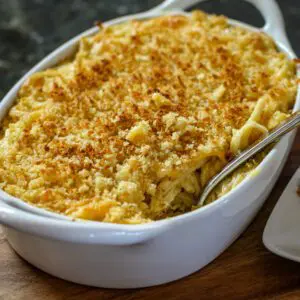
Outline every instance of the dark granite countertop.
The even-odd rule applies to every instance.
[[[69,39],[73,36],[93,26],[94,21],[99,20],[104,21],[122,15],[146,10],[160,3],[160,0],[72,0],[65,1],[56,0],[0,0],[0,11],[1,15],[0,24],[0,74],[1,78],[0,87],[0,100],[13,84],[36,63],[58,46]],[[222,13],[231,17],[237,19],[256,25],[263,25],[263,20],[259,13],[249,4],[242,1],[232,0],[211,0],[195,6],[208,12]],[[295,51],[300,55],[300,13],[300,1],[294,0],[278,0],[285,18],[288,35]]]

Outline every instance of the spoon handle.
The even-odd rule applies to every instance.
[[[198,204],[202,205],[208,196],[215,187],[226,177],[231,173],[238,167],[245,162],[250,158],[262,150],[270,144],[278,139],[295,128],[300,125],[300,111],[295,112],[288,118],[279,125],[272,130],[262,139],[252,145],[237,156],[224,167],[221,172],[216,175],[208,182],[203,191],[200,197]]]

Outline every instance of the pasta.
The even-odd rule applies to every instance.
[[[193,210],[205,183],[220,170],[232,156],[238,153],[288,117],[295,98],[297,85],[294,62],[278,51],[272,39],[265,34],[230,25],[225,17],[206,14],[200,11],[194,11],[188,16],[177,15],[157,17],[149,20],[128,22],[108,27],[101,27],[96,35],[82,39],[74,56],[55,67],[32,75],[23,85],[13,106],[3,122],[0,140],[0,187],[8,193],[34,205],[76,218],[118,223],[138,224],[176,215]],[[239,183],[262,159],[258,158],[236,172],[211,194],[209,202],[221,196]]]

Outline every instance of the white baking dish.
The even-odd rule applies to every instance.
[[[61,278],[83,284],[101,287],[122,288],[133,288],[151,286],[176,280],[200,269],[214,259],[232,243],[249,224],[269,194],[279,175],[293,142],[294,134],[289,134],[275,147],[257,168],[256,176],[247,179],[231,192],[214,202],[198,210],[166,220],[139,225],[125,225],[86,221],[73,221],[69,218],[34,207],[1,191],[0,192],[0,223],[5,225],[8,240],[12,247],[26,260],[42,270]],[[240,26],[253,30],[263,30],[271,35],[276,41],[278,48],[292,59],[295,55],[286,37],[281,13],[274,0],[247,0],[260,10],[266,21],[266,25],[260,29],[230,19],[231,24]],[[10,91],[2,101],[0,107],[0,119],[5,115],[14,102],[17,92],[26,78],[32,73],[50,67],[73,52],[79,39],[83,36],[94,34],[99,28],[93,28],[71,40],[52,53],[25,75]],[[135,18],[147,18],[163,14],[175,8],[177,12],[199,2],[199,0],[167,0],[154,9],[145,13],[123,17],[104,24],[109,25]],[[299,90],[294,110],[300,109]]]

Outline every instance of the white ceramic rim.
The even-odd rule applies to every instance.
[[[51,218],[51,225],[52,229],[47,228],[48,234],[45,236],[59,238],[59,232],[55,233],[62,226],[69,229],[72,227],[83,231],[82,236],[78,233],[69,236],[66,240],[85,242],[94,242],[114,244],[128,244],[147,239],[160,233],[170,228],[175,223],[184,222],[198,217],[199,214],[209,214],[220,206],[225,204],[237,194],[247,189],[252,183],[254,179],[249,175],[242,183],[225,195],[213,202],[194,211],[190,212],[174,217],[149,223],[133,225],[107,223],[95,221],[81,220],[74,222],[72,218],[31,205],[0,190],[0,223],[2,223],[22,230],[22,225],[25,221],[29,229],[37,224],[41,225]],[[286,53],[290,59],[297,58],[291,47],[286,36],[284,28],[283,17],[275,0],[245,0],[257,7],[264,17],[266,22],[264,28],[257,28],[239,21],[229,19],[230,24],[239,26],[254,31],[264,31],[273,37],[280,51]],[[19,80],[7,94],[0,104],[0,119],[2,119],[14,102],[11,99],[16,97],[17,92],[25,80],[32,74],[36,72],[50,67],[56,64],[64,58],[73,53],[80,39],[85,36],[93,35],[99,30],[98,27],[93,27],[68,41],[51,53],[35,66],[23,77]],[[167,0],[155,8],[147,12],[118,18],[104,23],[104,27],[132,19],[141,19],[154,17],[165,14],[186,14],[182,10],[190,6],[206,0]],[[291,136],[291,134],[285,137],[274,147],[257,168],[259,170],[264,168],[274,157],[281,144],[286,143]],[[300,109],[300,88],[298,88],[296,101],[294,107],[294,111]],[[111,240],[112,236],[124,237],[121,242]],[[31,230],[29,231],[40,235],[40,230]],[[130,237],[127,242],[123,239]],[[50,224],[45,224],[45,229]],[[12,224],[11,217],[13,221],[16,224]],[[299,68],[297,74],[299,77]],[[63,56],[59,54],[63,52]],[[29,230],[24,228],[24,231]]]

